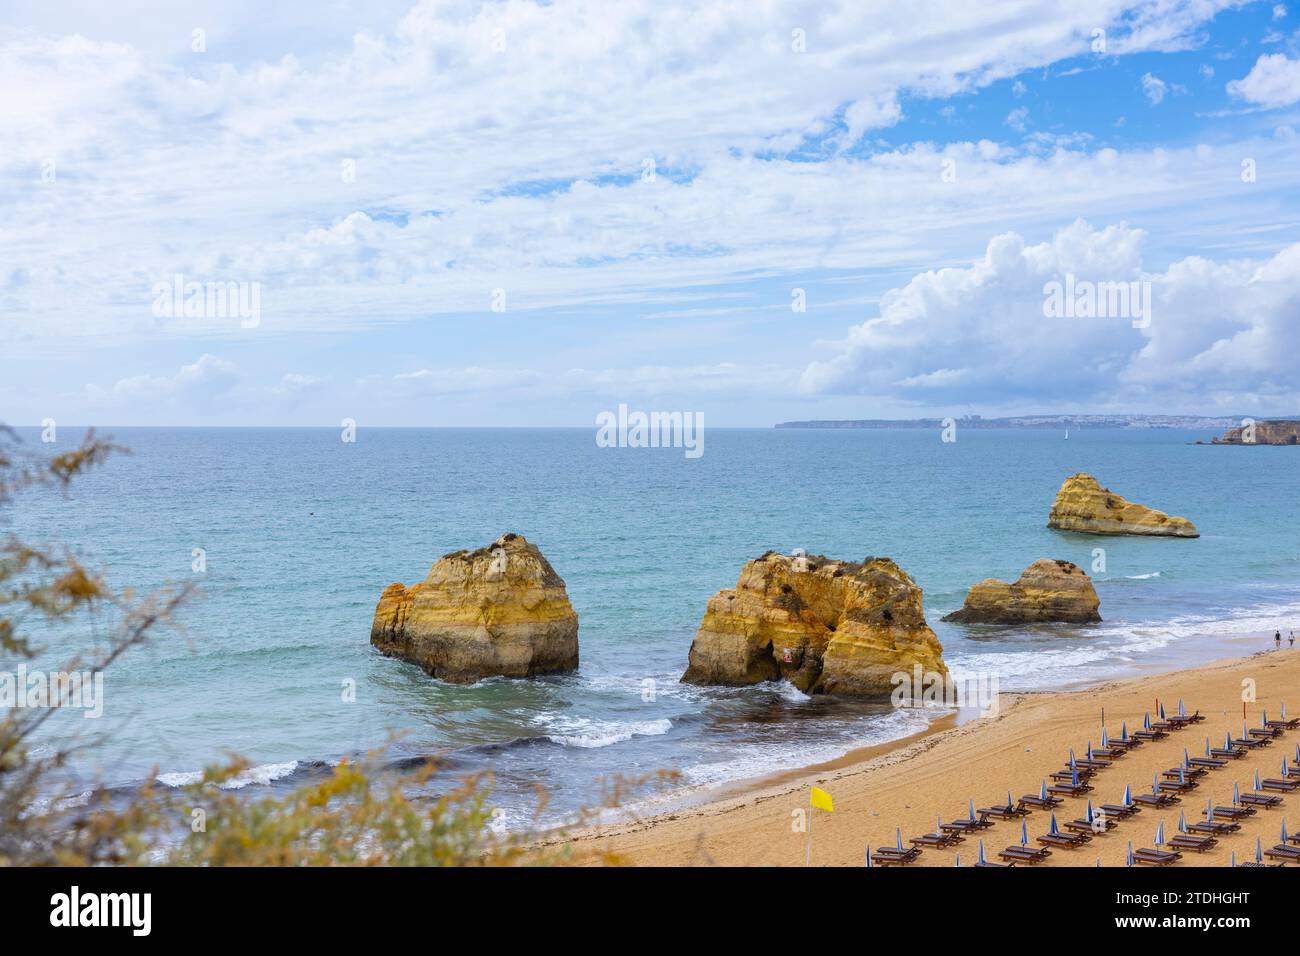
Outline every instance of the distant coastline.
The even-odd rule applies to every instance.
[[[1220,430],[1238,427],[1246,416],[1136,415],[1038,415],[987,418],[975,415],[952,419],[964,428],[991,429],[1111,429],[1122,428],[1145,429],[1207,429]],[[946,423],[943,418],[920,418],[916,419],[878,419],[789,421],[776,424],[774,428],[868,429],[940,428]],[[1280,417],[1271,417],[1260,421],[1280,420]]]

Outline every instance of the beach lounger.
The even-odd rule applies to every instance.
[[[1180,850],[1188,850],[1196,852],[1204,852],[1215,846],[1218,841],[1214,836],[1196,836],[1180,834],[1168,840],[1166,844]]]
[[[1134,796],[1134,801],[1148,807],[1159,808],[1163,808],[1171,806],[1179,802],[1180,798],[1173,794],[1165,792],[1157,794],[1141,794]]]
[[[1086,782],[1095,776],[1096,771],[1079,767],[1077,771],[1073,771],[1068,767],[1061,770],[1055,771],[1050,774],[1051,778],[1059,782],[1064,781],[1071,781],[1077,772],[1078,779],[1082,782]]]
[[[1187,829],[1195,833],[1218,835],[1224,835],[1240,831],[1241,827],[1240,823],[1213,821],[1215,822],[1202,821],[1189,824]]]
[[[1215,806],[1214,813],[1216,817],[1223,817],[1229,820],[1240,820],[1255,814],[1256,810],[1252,807],[1247,806],[1237,807],[1225,807]]]
[[[1133,851],[1134,862],[1152,865],[1169,865],[1181,859],[1181,853],[1174,851],[1169,852],[1145,848]]]
[[[1045,846],[1055,847],[1065,849],[1077,849],[1091,840],[1091,833],[1061,833],[1053,834],[1049,833],[1038,837],[1037,841]]]
[[[1092,791],[1093,787],[1081,781],[1077,787],[1066,783],[1056,784],[1047,788],[1049,794],[1073,797],[1077,797]]]
[[[998,805],[996,806],[978,809],[978,813],[982,816],[995,817],[1003,820],[1007,820],[1028,815],[1030,811],[1026,808],[1019,806]]]
[[[1094,824],[1090,823],[1084,818],[1073,820],[1062,824],[1065,828],[1073,832],[1080,832],[1097,833]],[[1104,832],[1108,832],[1113,829],[1118,825],[1118,821],[1108,817],[1104,818]]]
[[[1212,757],[1225,759],[1240,759],[1244,757],[1247,751],[1243,749],[1233,748],[1211,748],[1210,753]]]
[[[1161,789],[1172,791],[1176,793],[1185,793],[1195,789],[1199,786],[1199,782],[1189,777],[1182,782],[1178,781],[1176,778],[1164,780],[1161,784]]]
[[[1243,747],[1251,750],[1268,745],[1273,741],[1267,738],[1234,738],[1232,741],[1234,747]]]
[[[1300,726],[1300,717],[1294,719],[1282,720],[1272,719],[1264,722],[1265,726],[1283,730],[1290,729],[1294,729]]]
[[[1092,751],[1094,758],[1100,758],[1112,761],[1123,757],[1127,752],[1125,748],[1115,746],[1113,741],[1109,747],[1094,747]]]
[[[1177,780],[1180,778],[1198,780],[1208,775],[1208,770],[1204,768],[1188,767],[1175,767],[1165,771],[1161,774],[1167,779]]]
[[[1252,728],[1248,730],[1248,736],[1258,739],[1273,739],[1281,736],[1283,732],[1279,729],[1268,727],[1263,727],[1259,728]]]
[[[1293,792],[1300,787],[1300,780],[1296,780],[1275,778],[1267,778],[1262,781],[1259,789],[1287,793]]]
[[[1138,740],[1150,742],[1162,739],[1168,736],[1167,732],[1160,730],[1153,729],[1151,730],[1140,730],[1132,732],[1132,736]]]
[[[962,842],[965,838],[958,833],[945,833],[938,834],[925,834],[921,836],[910,838],[909,842],[914,846],[923,847],[946,848]]]
[[[1285,844],[1277,844],[1272,849],[1264,851],[1264,855],[1272,859],[1281,859],[1285,861],[1296,862],[1300,862],[1300,847],[1296,847]]]
[[[904,865],[914,862],[920,856],[921,850],[918,846],[900,852],[896,847],[879,847],[871,856],[873,864],[882,866],[893,865]]]
[[[1227,766],[1227,760],[1208,757],[1190,757],[1188,762],[1192,767],[1205,770],[1220,769]]]
[[[1036,794],[1022,796],[1017,803],[1018,808],[1053,809],[1061,805],[1063,801],[1060,797],[1049,796],[1045,799]]]
[[[998,863],[987,860],[975,862],[974,866],[978,868],[1009,868],[1014,866],[1014,862],[1005,864]]]
[[[1045,848],[1038,848],[1016,845],[1006,848],[997,855],[1001,858],[1014,862],[1021,862],[1032,864],[1043,862],[1052,852]]]
[[[1101,808],[1108,816],[1121,820],[1127,819],[1132,816],[1140,812],[1141,808],[1136,804],[1129,806],[1117,804],[1103,804]]]
[[[1107,760],[1101,760],[1075,759],[1075,765],[1080,775],[1086,771],[1095,772],[1106,769],[1111,766],[1111,762]],[[1068,766],[1065,772],[1069,772]]]
[[[1259,793],[1248,793],[1240,796],[1240,802],[1242,806],[1260,807],[1270,809],[1278,807],[1282,803],[1282,798],[1274,795]]]

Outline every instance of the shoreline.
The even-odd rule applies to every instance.
[[[1179,765],[1185,748],[1193,757],[1203,753],[1207,735],[1216,748],[1227,731],[1240,735],[1242,680],[1254,681],[1257,699],[1246,706],[1250,726],[1257,726],[1263,709],[1275,718],[1286,701],[1291,716],[1300,716],[1300,656],[1284,649],[1219,660],[1195,667],[1100,682],[1077,689],[1002,693],[997,716],[961,720],[951,710],[932,721],[927,729],[901,739],[851,751],[837,759],[730,784],[701,801],[639,819],[598,824],[538,840],[538,847],[567,847],[575,864],[613,860],[632,865],[804,865],[806,834],[791,825],[815,784],[833,794],[835,812],[815,811],[813,865],[864,865],[866,848],[894,844],[896,827],[902,827],[903,839],[934,831],[937,813],[947,822],[965,815],[969,799],[981,808],[1037,791],[1043,778],[1066,763],[1070,747],[1082,758],[1089,742],[1100,745],[1100,709],[1105,708],[1109,733],[1117,737],[1121,720],[1132,730],[1140,728],[1144,711],[1155,712],[1157,698],[1172,712],[1182,697],[1189,713],[1199,710],[1206,721],[1134,750],[1094,777],[1093,803],[1118,802],[1127,783],[1135,795],[1151,792],[1152,774]],[[1257,768],[1263,777],[1278,776],[1282,756],[1293,759],[1300,731],[1288,731],[1278,740],[1216,770],[1171,810],[1147,809],[1076,851],[1058,849],[1043,865],[1124,865],[1127,845],[1150,848],[1157,823],[1164,822],[1167,836],[1177,833],[1180,808],[1189,824],[1202,819],[1207,798],[1218,806],[1230,804],[1234,782],[1248,793]],[[1177,865],[1226,866],[1234,849],[1240,862],[1252,858],[1257,835],[1267,848],[1276,842],[1281,819],[1290,812],[1300,826],[1300,790],[1274,811],[1261,810],[1205,854],[1185,853]],[[953,866],[958,852],[964,866],[975,863],[979,837],[971,837],[954,849],[927,848],[914,866]],[[1000,821],[982,834],[988,858],[1020,839],[1020,821]],[[1061,823],[1083,815],[1087,798],[1067,798],[1056,814]],[[1037,810],[1026,817],[1031,843],[1048,828],[1049,813]]]

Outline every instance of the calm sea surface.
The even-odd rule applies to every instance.
[[[1003,690],[1062,687],[1150,668],[1168,669],[1271,646],[1272,630],[1300,629],[1300,449],[1207,447],[1188,444],[1209,434],[1159,430],[960,431],[957,443],[943,444],[937,431],[708,430],[703,457],[688,461],[681,450],[597,448],[593,430],[364,429],[350,445],[333,429],[119,429],[111,435],[134,451],[76,485],[71,500],[38,493],[0,514],[0,527],[40,541],[70,543],[119,585],[146,589],[190,578],[193,548],[207,552],[201,595],[182,615],[186,630],[132,654],[110,671],[102,720],[60,714],[55,733],[101,738],[74,769],[81,778],[125,785],[157,767],[175,784],[234,751],[255,763],[246,785],[282,788],[325,771],[336,760],[387,743],[389,760],[441,753],[453,774],[491,770],[503,827],[529,821],[537,783],[550,791],[549,820],[600,799],[601,781],[671,769],[681,774],[673,796],[829,758],[921,729],[925,714],[802,695],[787,685],[712,690],[677,683],[709,595],[734,584],[743,562],[766,551],[802,548],[841,559],[893,556],[924,588],[926,613],[955,675],[996,675]],[[580,619],[581,670],[575,675],[532,681],[494,680],[467,687],[442,684],[369,648],[373,608],[385,584],[418,581],[444,552],[485,545],[505,531],[518,531],[540,547],[563,578]],[[939,622],[980,578],[1011,578],[1038,557],[1062,558],[1091,569],[1096,548],[1105,548],[1105,572],[1094,573],[1105,623],[1089,627],[969,628]],[[1048,531],[1046,513],[1063,478],[1082,469],[1130,499],[1193,519],[1203,534],[1198,540],[1101,538]],[[96,639],[88,623],[71,633],[34,634],[59,649],[49,664]],[[23,430],[24,443],[40,448],[37,430]],[[356,681],[356,702],[344,701],[346,681]],[[78,437],[65,427],[59,449]]]

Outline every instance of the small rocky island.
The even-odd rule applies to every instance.
[[[1163,512],[1132,502],[1101,486],[1095,477],[1085,473],[1078,473],[1066,479],[1059,491],[1051,510],[1047,526],[1054,529],[1101,535],[1128,535],[1165,536],[1194,538],[1200,536],[1196,526],[1186,518],[1171,516]]]
[[[1273,420],[1271,421],[1257,421],[1252,424],[1230,429],[1221,437],[1212,439],[1211,444],[1244,445],[1300,445],[1300,420]]]
[[[961,609],[943,617],[944,621],[979,624],[1020,624],[1040,622],[1083,623],[1100,623],[1099,599],[1090,577],[1075,564],[1063,560],[1039,559],[1024,570],[1016,582],[1010,583],[995,579],[987,579],[972,586]]]
[[[381,653],[416,664],[437,679],[466,684],[489,676],[526,677],[576,670],[579,662],[578,618],[568,598],[564,582],[535,545],[510,532],[487,548],[449,553],[434,563],[425,580],[407,587],[397,582],[386,587],[380,599],[372,623],[371,642]]]
[[[921,589],[892,559],[870,556],[858,564],[798,553],[792,556],[769,552],[744,564],[736,587],[719,591],[710,601],[689,653],[689,666],[681,680],[696,684],[739,686],[785,678],[806,693],[839,694],[885,700],[896,689],[895,675],[918,666],[925,672],[947,677],[940,644],[924,618]]]

